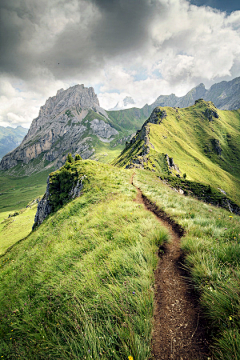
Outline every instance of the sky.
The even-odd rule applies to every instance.
[[[50,96],[54,96],[58,89],[80,84],[94,87],[102,107],[106,109],[112,108],[126,96],[131,96],[139,107],[152,103],[158,96],[174,93],[180,97],[199,83],[204,83],[207,89],[214,83],[240,76],[240,1],[209,0],[40,0],[1,0],[0,9],[0,126],[20,126],[29,127],[33,118],[38,116],[39,109]]]

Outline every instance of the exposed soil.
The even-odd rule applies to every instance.
[[[167,360],[167,359],[182,360],[189,360],[212,359],[208,346],[207,330],[198,303],[196,293],[191,289],[190,282],[181,264],[182,254],[180,247],[180,239],[184,234],[184,229],[170,218],[159,208],[141,193],[137,187],[137,197],[135,201],[144,204],[146,210],[154,213],[159,221],[169,230],[172,240],[159,250],[159,262],[155,274],[155,295],[154,318],[154,325],[152,345],[152,359]],[[134,186],[132,177],[131,182]]]

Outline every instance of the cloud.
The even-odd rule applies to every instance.
[[[161,3],[158,1],[138,0],[137,5],[135,0],[102,1],[96,0],[89,1],[79,0],[71,0],[65,1],[59,0],[43,1],[39,2],[35,0],[21,0],[17,2],[13,0],[3,1],[1,15],[1,23],[2,31],[5,35],[1,40],[2,57],[0,63],[0,71],[10,73],[15,76],[28,80],[47,69],[54,75],[56,79],[68,78],[77,74],[97,72],[99,67],[103,67],[107,63],[108,59],[127,51],[131,51],[142,46],[148,39],[148,27],[155,10],[159,8]]]
[[[230,14],[205,6],[196,6],[185,0],[120,0],[18,0],[1,0],[1,36],[0,44],[1,48],[0,69],[1,76],[0,91],[0,122],[15,124],[19,122],[30,124],[31,119],[37,115],[39,107],[44,104],[47,97],[54,95],[59,88],[66,88],[77,83],[95,87],[98,91],[101,105],[106,108],[113,107],[127,95],[131,95],[139,106],[143,106],[146,102],[151,103],[157,96],[174,92],[178,95],[182,95],[192,87],[203,81],[206,86],[222,80],[227,80],[240,75],[240,10]]]

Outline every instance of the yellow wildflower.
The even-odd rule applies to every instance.
[[[133,360],[133,357],[132,356],[128,356],[128,360]]]
[[[232,317],[230,316],[229,315],[229,320],[232,321]]]

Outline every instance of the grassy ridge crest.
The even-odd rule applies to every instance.
[[[225,111],[216,109],[213,103],[200,100],[194,105],[184,109],[167,107],[163,108],[156,108],[152,114],[158,109],[167,114],[159,121],[152,123],[151,118],[144,124],[141,130],[129,144],[125,148],[117,159],[115,159],[114,164],[120,167],[141,167],[162,174],[172,173],[174,175],[178,174],[181,176],[186,173],[188,180],[196,181],[208,185],[224,190],[231,199],[239,204],[240,192],[240,146],[239,142],[240,132],[240,110],[234,111]],[[178,167],[179,171],[177,171],[172,167],[166,167],[166,162],[163,157],[167,154]]]

